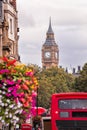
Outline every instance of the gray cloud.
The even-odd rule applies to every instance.
[[[78,29],[76,33],[76,31],[72,32],[74,31],[61,31],[61,33],[59,35],[57,40],[59,39],[58,45],[59,43],[60,57],[60,65],[68,66],[69,65],[75,66],[79,65],[83,66],[87,61],[86,54],[87,56],[87,38],[86,34],[87,30],[86,32],[81,30],[78,31]]]
[[[20,27],[22,27],[22,28],[33,27],[35,26],[35,21],[33,17],[31,14],[30,15],[26,13],[24,11],[21,11],[21,13],[19,14],[19,23],[20,23]],[[21,15],[20,15],[21,14]]]

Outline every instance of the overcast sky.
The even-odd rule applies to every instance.
[[[41,49],[43,44],[44,44],[46,37],[46,33],[48,29],[49,23],[49,19],[51,15],[52,28],[54,32],[55,40],[59,47],[59,65],[63,66],[64,68],[67,67],[77,67],[78,65],[83,66],[87,61],[87,0],[17,0],[18,20],[18,22],[20,30],[19,35],[20,35],[19,42],[19,54],[21,58],[22,63],[28,64],[29,63],[36,64],[41,67],[42,67],[41,58]]]

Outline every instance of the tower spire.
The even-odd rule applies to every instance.
[[[47,33],[49,34],[53,34],[53,32],[51,24],[51,18],[50,16],[49,23],[49,27]]]

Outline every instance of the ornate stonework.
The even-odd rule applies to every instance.
[[[18,32],[18,20],[16,6],[16,0],[2,0],[4,1],[0,1],[0,8],[2,12],[0,18],[0,56],[5,56],[11,58],[9,57],[19,60],[18,49],[18,37],[19,39]]]
[[[48,30],[46,34],[46,40],[42,47],[42,67],[47,69],[48,68],[52,67],[53,66],[58,66],[59,60],[59,51],[58,46],[55,41],[54,37],[54,33],[51,26],[51,20],[50,18],[49,26]]]

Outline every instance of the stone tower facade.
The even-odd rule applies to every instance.
[[[5,56],[9,58],[14,58],[18,60],[19,60],[18,49],[18,38],[19,38],[18,34],[19,30],[18,25],[18,20],[16,6],[16,0],[0,0],[0,56]]]
[[[58,66],[59,60],[59,50],[58,46],[55,41],[53,29],[52,31],[51,20],[51,18],[49,22],[49,27],[47,32],[46,35],[46,40],[42,47],[42,68],[46,68],[46,69],[51,67],[53,66],[55,66],[53,67]]]

